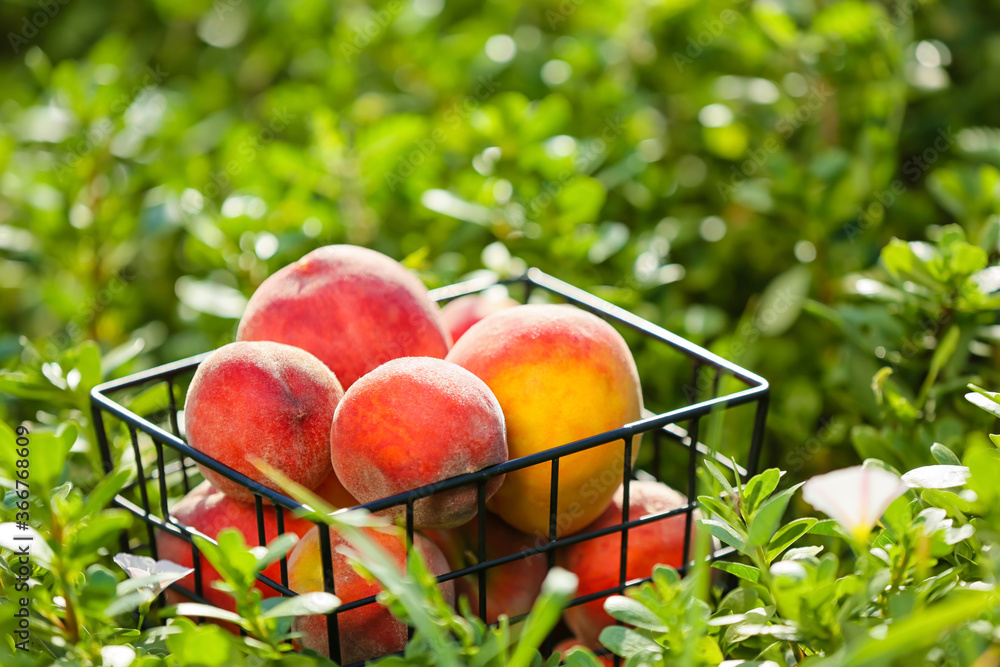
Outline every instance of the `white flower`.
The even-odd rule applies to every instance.
[[[815,508],[831,517],[850,535],[860,541],[866,540],[875,524],[893,501],[905,493],[908,487],[898,476],[882,468],[857,466],[835,471],[814,477],[805,483],[802,490],[803,499]]]
[[[906,473],[902,477],[903,481],[912,488],[943,489],[963,486],[971,474],[967,466],[945,465],[931,465],[917,468]]]
[[[185,567],[168,560],[155,561],[151,558],[124,553],[119,553],[113,559],[115,563],[122,567],[131,579],[143,580],[141,588],[147,589],[154,597],[174,583],[195,571],[191,568]]]

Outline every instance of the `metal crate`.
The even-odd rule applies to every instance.
[[[486,517],[484,489],[488,479],[533,465],[549,465],[551,472],[549,538],[534,550],[491,560],[485,558],[486,519],[479,522],[478,564],[440,576],[441,581],[477,574],[530,555],[545,553],[551,568],[557,548],[616,532],[622,532],[619,586],[572,600],[572,606],[620,592],[637,581],[625,581],[629,530],[680,514],[687,516],[683,563],[690,563],[690,530],[696,505],[696,472],[699,458],[714,455],[720,465],[744,477],[755,474],[760,456],[770,389],[766,380],[673,333],[537,269],[530,269],[520,278],[501,282],[526,301],[536,289],[547,292],[551,300],[570,303],[596,314],[626,333],[630,329],[650,346],[663,347],[690,368],[690,383],[683,385],[684,405],[656,413],[647,411],[643,419],[614,430],[361,506],[373,512],[405,505],[406,535],[412,545],[414,502],[420,498],[467,485],[477,485],[479,517]],[[189,598],[204,602],[200,564],[192,530],[171,519],[168,504],[171,490],[168,478],[179,478],[180,484],[174,495],[191,490],[190,476],[197,474],[197,463],[247,487],[254,495],[258,529],[257,543],[264,544],[263,501],[267,501],[276,507],[278,533],[284,532],[284,514],[301,506],[296,501],[261,485],[189,446],[180,435],[178,416],[179,390],[207,355],[203,354],[103,384],[91,392],[93,419],[106,473],[115,468],[108,431],[114,419],[135,458],[136,477],[113,501],[144,521],[147,541],[122,539],[121,550],[133,553],[147,553],[157,558],[156,531],[167,531],[191,544],[196,591],[173,585]],[[623,439],[624,499],[623,523],[597,531],[584,531],[556,539],[559,463],[564,457],[594,447]],[[669,452],[680,457],[682,465],[674,467],[673,474],[682,476],[688,500],[685,507],[628,521],[629,486],[635,475],[631,461],[632,435],[650,433],[653,449],[645,471],[662,481]],[[746,448],[742,466],[715,454],[699,440],[705,418],[741,407],[749,406],[748,427],[740,430]],[[111,396],[165,384],[167,404],[154,415],[137,415]],[[469,281],[431,291],[431,298],[441,302],[487,289],[497,282],[487,279]],[[374,596],[345,604],[328,617],[328,635],[331,657],[339,663],[340,649],[337,614],[363,605],[376,604]],[[335,593],[328,525],[319,524],[321,553],[326,591]],[[260,582],[283,595],[295,595],[288,587],[287,559],[282,559],[280,582],[260,575]],[[480,617],[486,618],[486,576],[478,576]],[[722,380],[744,387],[719,396]],[[152,444],[144,456],[139,437],[148,437]],[[712,557],[723,557],[733,550],[719,548]]]

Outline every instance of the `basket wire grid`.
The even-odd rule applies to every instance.
[[[500,283],[524,286],[524,301],[539,288],[562,300],[592,312],[611,323],[630,328],[653,343],[669,346],[692,362],[692,385],[698,385],[704,369],[711,371],[710,397],[675,409],[646,416],[620,428],[360,506],[374,512],[404,506],[407,545],[414,543],[413,509],[418,499],[467,485],[477,486],[478,516],[487,518],[485,488],[488,479],[535,465],[550,465],[550,510],[548,536],[534,549],[487,560],[486,555],[487,519],[478,521],[477,563],[439,576],[439,582],[475,575],[478,580],[478,616],[487,618],[486,571],[535,554],[544,554],[552,568],[557,549],[617,532],[621,534],[619,581],[616,587],[572,599],[571,607],[611,595],[644,580],[628,581],[626,572],[629,531],[640,526],[682,514],[686,516],[682,573],[690,561],[692,526],[696,504],[696,474],[699,458],[712,456],[719,465],[745,478],[755,475],[761,451],[770,388],[766,380],[669,331],[537,269],[530,269],[521,277]],[[122,537],[121,550],[131,553],[146,552],[158,560],[156,531],[165,531],[191,544],[194,571],[194,591],[175,583],[172,587],[195,601],[206,603],[199,553],[192,536],[214,540],[170,517],[168,476],[179,476],[184,494],[192,489],[191,477],[199,464],[244,486],[253,493],[257,522],[257,544],[265,545],[264,500],[275,506],[278,535],[285,532],[285,513],[302,507],[297,502],[262,485],[189,446],[180,435],[177,393],[184,377],[191,376],[207,353],[99,385],[91,393],[93,418],[106,474],[114,471],[115,464],[105,418],[114,418],[126,427],[137,476],[113,501],[142,520],[148,541],[132,544],[127,536]],[[570,455],[615,441],[623,441],[623,523],[558,537],[560,460]],[[663,477],[663,444],[679,445],[686,454],[685,477],[687,504],[679,508],[630,520],[629,510],[630,483],[636,478],[632,460],[632,437],[647,432],[653,440],[651,467],[657,480]],[[755,405],[745,467],[710,450],[699,438],[701,420],[714,413],[744,405]],[[109,395],[165,384],[168,405],[159,424],[133,412]],[[326,618],[330,657],[340,664],[339,614],[376,602],[373,596],[343,604]],[[484,279],[464,282],[431,291],[431,297],[440,302],[488,289],[499,281]],[[329,526],[319,523],[318,530],[325,591],[336,594]],[[259,574],[262,584],[284,596],[296,595],[288,587],[288,560],[280,559],[280,582]],[[745,388],[719,396],[720,380],[726,375],[738,381]],[[147,435],[154,445],[144,461],[139,434]],[[712,558],[726,557],[732,548],[716,549]],[[158,503],[152,502],[150,489],[157,491]],[[524,619],[524,615],[510,619],[512,624]]]

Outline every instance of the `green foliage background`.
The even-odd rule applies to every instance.
[[[823,446],[800,465],[827,470],[845,446],[850,428],[878,415],[869,379],[896,352],[902,370],[934,346],[937,330],[926,321],[902,321],[881,304],[858,303],[853,272],[871,270],[887,240],[934,238],[943,224],[958,222],[985,251],[996,253],[1000,143],[995,104],[1000,87],[996,2],[626,2],[593,0],[529,3],[260,1],[72,2],[4,3],[0,109],[0,299],[4,312],[0,354],[9,369],[23,357],[20,336],[40,344],[44,356],[91,338],[105,351],[133,342],[138,356],[115,371],[120,374],[210,349],[230,340],[243,299],[271,272],[323,243],[349,242],[373,246],[420,270],[430,285],[445,284],[482,269],[510,275],[531,264],[613,300],[772,379],[774,389],[768,455],[787,468],[819,433]],[[38,406],[3,400],[2,411],[15,420],[31,417]],[[683,381],[666,370],[655,379],[668,394]],[[979,359],[989,369],[995,350]]]
[[[214,348],[231,340],[245,300],[267,275],[319,245],[344,242],[368,245],[406,262],[434,287],[487,271],[508,278],[533,265],[659,323],[770,379],[773,390],[764,461],[790,471],[793,482],[873,456],[902,471],[938,460],[986,461],[993,417],[961,399],[968,382],[997,388],[997,258],[1000,223],[1000,1],[566,0],[500,2],[261,0],[25,0],[0,4],[0,413],[5,424],[32,421],[35,446],[52,454],[32,462],[38,492],[69,481],[90,490],[98,479],[87,392],[103,378],[116,377]],[[691,398],[688,378],[670,360],[639,356],[646,392],[671,408]],[[64,541],[67,572],[80,572],[98,546],[106,547],[129,522],[106,509],[106,531]],[[66,491],[48,527],[85,524],[102,503],[84,507]],[[963,566],[992,564],[962,550]],[[111,575],[100,571],[104,596],[112,598]],[[962,655],[978,656],[986,645],[976,639]],[[860,558],[857,571],[867,580],[873,564]]]

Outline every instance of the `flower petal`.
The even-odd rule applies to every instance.
[[[882,468],[855,466],[813,477],[802,487],[803,499],[815,508],[831,517],[847,532],[859,539],[865,539],[891,503],[905,492],[908,488],[898,476]]]
[[[114,556],[113,561],[121,567],[127,573],[130,578],[137,578],[147,576],[153,573],[157,561],[149,557],[139,556],[123,552]]]

